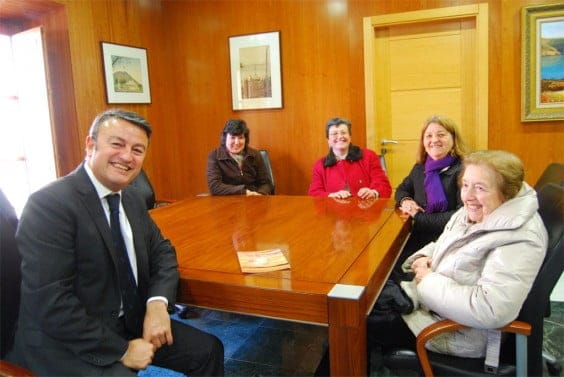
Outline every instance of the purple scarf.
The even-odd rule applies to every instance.
[[[453,164],[456,159],[450,155],[438,160],[434,160],[428,156],[427,157],[425,163],[425,170],[424,187],[427,199],[427,204],[424,212],[430,213],[443,212],[447,210],[448,206],[448,202],[440,179],[439,172],[443,169]]]

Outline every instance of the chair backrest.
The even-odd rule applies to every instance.
[[[555,162],[548,165],[542,173],[534,187],[537,192],[542,189],[543,186],[548,183],[556,183],[557,185],[564,186],[564,163],[557,163]]]
[[[384,154],[380,154],[379,157],[380,163],[382,168],[385,173],[387,173],[387,166]]]
[[[549,237],[546,255],[542,265],[522,308],[519,316],[520,320],[530,323],[532,327],[532,332],[528,339],[528,359],[529,375],[542,375],[543,362],[542,357],[543,329],[546,308],[550,300],[550,295],[564,268],[564,244],[563,240],[564,226],[564,186],[548,182],[538,193],[539,207],[539,213],[545,225]]]
[[[141,194],[145,200],[148,210],[149,210],[155,207],[155,202],[156,202],[154,190],[152,186],[148,177],[143,169],[142,169],[137,177],[132,181],[130,185],[134,186]]]
[[[0,319],[1,325],[0,358],[4,358],[6,354],[12,346],[14,338],[16,324],[19,312],[21,276],[21,257],[18,251],[15,239],[15,235],[18,221],[15,211],[0,189],[0,282],[0,296],[1,314]]]
[[[271,164],[268,152],[267,150],[261,150],[259,151],[263,160],[273,188],[273,190],[272,194],[274,194],[275,183]]]

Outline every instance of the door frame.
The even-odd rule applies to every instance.
[[[376,60],[374,56],[375,42],[374,28],[378,28],[416,23],[469,18],[474,18],[476,26],[476,50],[477,56],[476,81],[478,97],[476,101],[476,149],[488,149],[488,143],[488,6],[487,2],[469,5],[440,8],[426,10],[387,14],[363,18],[364,50],[366,133],[366,144],[368,148],[379,148],[380,142],[376,140],[376,120],[374,104],[376,95],[375,90],[376,77],[375,70]]]

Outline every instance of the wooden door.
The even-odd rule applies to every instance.
[[[463,12],[460,17],[437,17],[433,11],[409,12],[409,22],[397,22],[398,15],[390,15],[391,25],[381,21],[387,16],[379,16],[380,21],[369,25],[370,33],[365,33],[365,68],[371,70],[367,77],[367,147],[385,156],[390,181],[394,189],[409,172],[415,162],[422,124],[430,115],[439,114],[452,118],[460,126],[462,137],[471,149],[487,149],[487,90],[483,91],[482,80],[487,81],[487,57],[485,61],[486,78],[480,68],[484,63],[481,58],[478,40],[480,33],[477,28],[478,19]],[[366,43],[367,36],[371,41]]]

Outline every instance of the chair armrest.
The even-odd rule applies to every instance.
[[[37,376],[27,369],[11,363],[4,360],[0,360],[0,377],[11,377],[15,376],[22,377],[34,377]]]
[[[516,321],[513,321],[507,325],[501,328],[499,328],[500,331],[505,332],[506,332],[528,336],[531,334],[532,328],[530,324],[526,322],[520,321],[514,320]]]
[[[463,325],[454,321],[446,319],[435,323],[422,330],[418,335],[416,339],[416,351],[424,373],[426,377],[433,377],[433,373],[425,345],[429,340],[437,336],[446,332],[451,332],[466,328],[468,328],[468,326]],[[525,322],[519,321],[513,321],[501,328],[498,329],[503,332],[507,332],[529,336],[531,332],[531,325]]]

